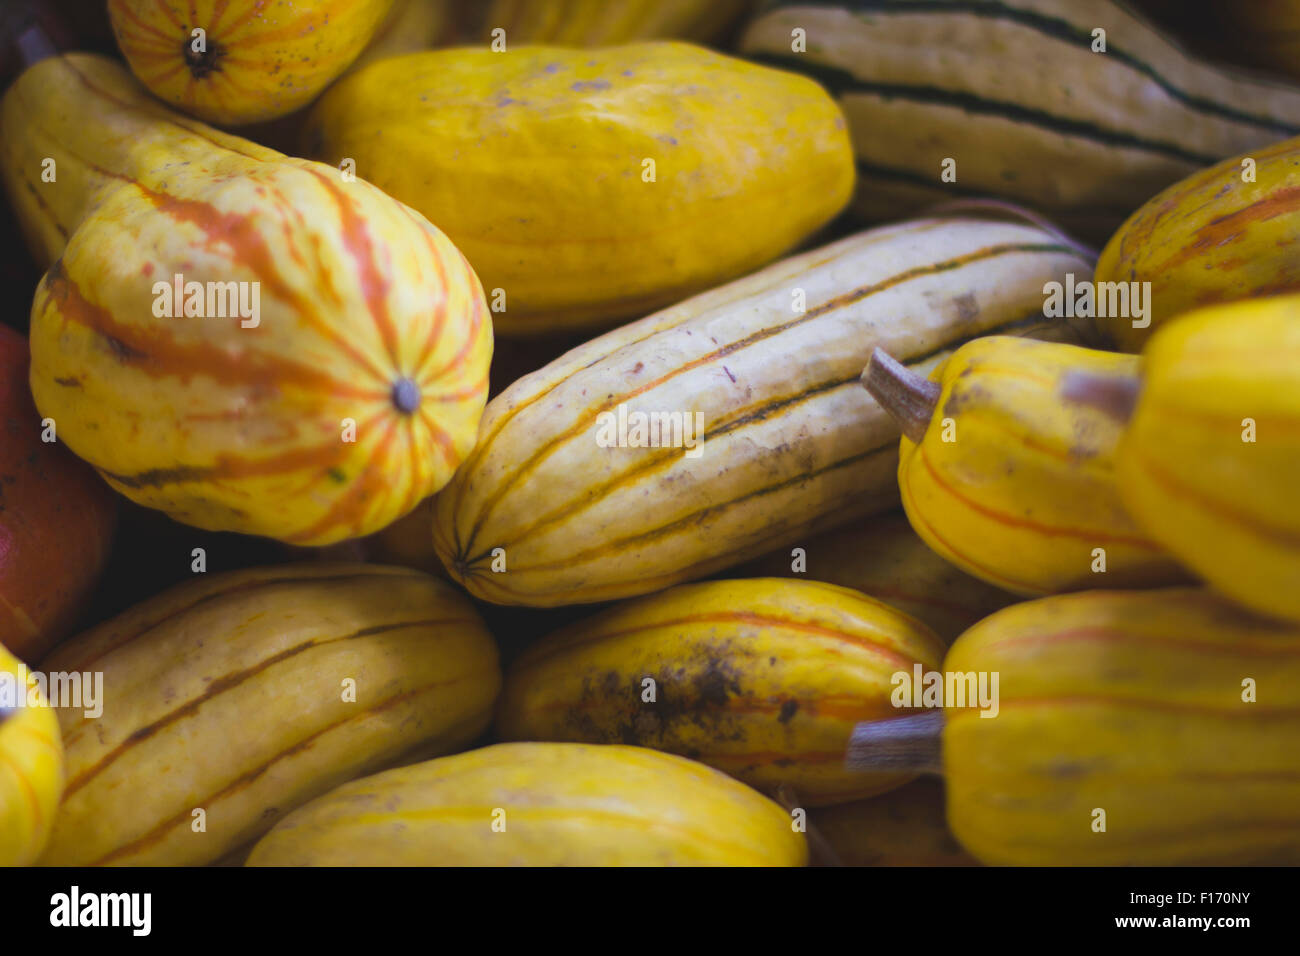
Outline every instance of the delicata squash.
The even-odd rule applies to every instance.
[[[962,845],[984,863],[999,865],[1296,865],[1300,859],[1300,626],[1256,616],[1205,590],[1182,587],[1147,591],[1093,591],[1028,601],[997,612],[959,637],[943,663],[944,680],[998,678],[997,715],[945,700],[945,707],[857,727],[848,757],[851,765],[865,772],[896,772],[901,768],[942,772],[946,780],[948,824]]]
[[[995,332],[1077,342],[1091,330],[1042,317],[1042,286],[1081,266],[1081,254],[1057,234],[1022,224],[940,215],[871,230],[793,257],[592,340],[510,386],[491,401],[476,449],[435,501],[434,542],[447,569],[476,596],[498,603],[543,606],[594,602],[644,593],[715,572],[779,547],[801,543],[817,531],[897,506],[898,425],[858,385],[862,368],[878,345],[925,374],[968,339]]]
[[[1115,455],[1122,428],[1103,411],[1060,395],[1065,375],[1084,369],[1107,381],[1136,382],[1138,359],[1133,356],[1005,336],[989,336],[964,344],[926,379],[877,351],[863,374],[864,385],[902,428],[898,479],[903,505],[914,530],[939,554],[967,572],[1013,593],[1030,596],[1097,587],[1141,587],[1175,583],[1185,578],[1175,561],[1137,526],[1124,509],[1116,479]]]
[[[5,94],[0,110],[0,171],[34,253],[48,267],[31,310],[31,388],[40,413],[56,422],[57,437],[130,499],[198,527],[263,535],[298,544],[325,544],[382,529],[442,486],[472,447],[486,395],[492,332],[478,278],[456,248],[429,221],[359,178],[349,180],[336,169],[289,157],[177,115],[159,105],[117,63],[91,54],[48,57],[28,68]]]
[[[1079,372],[1062,384],[1077,400],[1092,401],[1127,423],[1117,454],[1118,487],[1127,510],[1154,540],[1218,591],[1255,611],[1300,621],[1300,294],[1211,306],[1180,317],[1155,334],[1143,351],[1141,383],[1099,379]]]

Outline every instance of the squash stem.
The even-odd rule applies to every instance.
[[[912,371],[877,346],[861,376],[862,385],[882,407],[899,425],[904,435],[913,442],[919,444],[925,435],[936,408],[942,390],[939,385]]]
[[[1063,399],[1097,409],[1124,424],[1132,417],[1139,395],[1141,384],[1139,378],[1106,376],[1076,370],[1066,373],[1060,387],[1060,395]]]
[[[857,724],[852,731],[847,749],[845,767],[851,771],[896,773],[903,772],[940,774],[942,770],[941,751],[941,734],[944,721],[943,711],[936,709],[921,714]]]

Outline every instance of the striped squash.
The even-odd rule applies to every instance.
[[[837,4],[784,1],[749,25],[740,47],[751,57],[813,75],[838,96],[852,127],[859,172],[856,211],[872,220],[900,217],[941,199],[970,195],[997,196],[1032,205],[1076,232],[1101,240],[1149,196],[1202,166],[1300,132],[1300,89],[1234,75],[1193,59],[1119,5],[1105,0],[841,0]],[[806,52],[793,52],[792,30],[806,31]],[[1106,52],[1093,52],[1094,29],[1105,29]],[[955,183],[941,180],[945,159],[955,160]]]
[[[35,679],[21,662],[0,645],[0,867],[29,865],[36,860],[49,836],[64,783],[63,752],[56,715]]]
[[[1000,706],[996,719],[984,719],[971,710],[951,710],[941,737],[950,826],[961,843],[982,862],[997,865],[1173,865],[1300,864],[1300,628],[1251,616],[1225,601],[1194,589],[1177,588],[1150,592],[1091,592],[1026,602],[998,612],[963,635],[947,654],[945,672],[999,672]]]
[[[51,865],[170,865],[210,863],[258,837],[288,811],[346,781],[403,761],[453,751],[475,739],[488,725],[501,681],[496,646],[473,607],[451,587],[419,572],[379,566],[312,563],[217,574],[171,589],[57,648],[43,670],[102,673],[105,698],[102,717],[88,718],[78,709],[59,709],[69,777],[63,804],[42,862]]]
[[[904,514],[893,513],[865,519],[815,536],[732,570],[736,577],[778,576],[821,581],[860,591],[922,621],[948,644],[977,621],[1016,600],[1011,594],[962,571],[929,547],[913,530]],[[795,556],[793,547],[803,552]]]
[[[485,41],[492,40],[492,30],[503,29],[507,43],[540,43],[582,47],[605,46],[645,39],[688,39],[702,42],[717,39],[754,5],[754,0],[494,0],[482,6],[480,38]]]
[[[721,570],[839,523],[896,506],[897,428],[857,382],[874,346],[881,345],[926,372],[963,340],[995,331],[1070,339],[1073,329],[1043,319],[1043,284],[1088,267],[1079,254],[1052,234],[1022,224],[934,217],[869,231],[794,257],[594,339],[512,385],[489,403],[474,452],[437,499],[433,538],[442,561],[475,596],[499,603],[544,606],[592,602],[644,593]],[[699,423],[705,440],[694,450],[666,447],[602,447],[601,442],[640,436],[616,434],[622,409],[643,415],[679,413],[684,443],[686,423]]]
[[[1176,183],[1145,203],[1121,226],[1102,251],[1095,273],[1096,283],[1148,282],[1148,314],[1138,327],[1126,319],[1106,328],[1113,339],[1126,350],[1138,352],[1160,325],[1192,309],[1216,303],[1300,290],[1300,249],[1295,238],[1300,231],[1300,138],[1292,138],[1227,160]]]
[[[1300,294],[1209,307],[1189,314],[1154,336],[1143,354],[1143,382],[1118,451],[1119,487],[1128,510],[1147,532],[1215,589],[1254,610],[1300,622]]]
[[[121,66],[95,55],[72,54],[42,60],[19,77],[0,103],[0,172],[37,257],[50,266],[36,293],[31,315],[32,391],[41,414],[56,420],[58,437],[128,498],[200,528],[265,535],[297,544],[325,544],[382,529],[443,485],[471,447],[486,396],[491,331],[481,287],[462,255],[430,222],[360,179],[347,183],[336,169],[293,159],[178,116],[155,103]],[[173,293],[179,277],[189,287],[182,315]],[[252,308],[236,316],[233,295]],[[42,168],[53,170],[55,182],[43,182]]]
[[[825,852],[828,864],[847,866],[977,866],[979,862],[965,852],[948,829],[945,813],[945,794],[941,782],[932,778],[922,778],[884,794],[858,801],[817,809],[809,814],[810,841]]]
[[[256,845],[248,866],[797,866],[807,862],[807,844],[782,808],[724,775],[689,760],[636,747],[545,743],[501,744],[390,771],[343,786],[292,813]]]
[[[883,773],[863,777],[844,770],[843,754],[855,722],[893,716],[893,674],[938,667],[945,644],[924,624],[857,591],[812,581],[749,579],[688,584],[627,603],[550,635],[528,648],[509,669],[497,716],[497,734],[505,740],[547,740],[634,744],[677,753],[716,767],[767,793],[784,788],[800,806],[819,806],[858,799],[905,783],[907,775]]]
[[[1122,427],[1103,411],[1061,394],[1066,375],[1083,371],[1130,388],[1137,384],[1138,360],[1132,356],[1004,336],[991,336],[963,345],[927,379],[874,355],[864,379],[867,388],[900,423],[902,433],[898,479],[903,505],[914,530],[939,554],[967,572],[1011,593],[1032,596],[1097,587],[1153,587],[1187,580],[1170,555],[1142,531],[1124,509],[1115,465]]]
[[[224,126],[258,122],[286,115],[310,102],[359,55],[388,16],[394,0],[194,0],[108,0],[108,11],[118,44],[133,72],[156,97],[189,114]]]

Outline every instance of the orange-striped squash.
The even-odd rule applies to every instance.
[[[49,836],[63,786],[63,752],[57,719],[48,699],[42,694],[33,674],[16,658],[0,645],[0,867],[28,865],[37,858]]]
[[[325,166],[284,156],[177,115],[156,104],[122,67],[100,56],[71,54],[44,60],[25,70],[0,103],[0,164],[4,181],[37,258],[50,266],[38,289],[31,313],[32,391],[40,412],[56,421],[58,439],[97,468],[114,488],[135,501],[202,528],[265,535],[297,544],[325,544],[384,528],[444,484],[472,447],[486,395],[492,333],[480,284],[464,258],[430,222],[367,183]]]
[[[811,581],[745,579],[685,585],[623,604],[544,638],[526,650],[509,669],[498,712],[497,732],[505,740],[546,740],[635,744],[676,753],[707,763],[769,794],[784,787],[799,806],[818,806],[853,800],[906,783],[908,775],[884,773],[866,776],[845,771],[843,752],[855,722],[894,715],[895,674],[933,670],[943,658],[944,645],[928,627],[889,606],[849,589]]]
[[[1236,156],[1191,175],[1154,196],[1131,215],[1106,244],[1097,263],[1095,281],[1100,291],[1105,283],[1141,283],[1148,313],[1140,318],[1119,317],[1103,320],[1114,341],[1127,351],[1138,351],[1163,324],[1193,309],[1223,302],[1300,291],[1300,247],[1295,238],[1300,229],[1300,138],[1291,138]]]
[[[1123,427],[1103,411],[1061,394],[1066,375],[1084,370],[1127,385],[1137,382],[1138,360],[1133,356],[1005,336],[989,336],[963,345],[926,379],[881,355],[874,356],[863,378],[867,388],[901,424],[898,482],[905,511],[914,529],[936,552],[969,573],[1016,595],[1031,596],[1098,587],[1150,587],[1187,580],[1175,561],[1132,520],[1122,503],[1116,475],[1116,453]]]
[[[42,863],[53,865],[166,865],[211,863],[260,836],[291,809],[352,778],[407,760],[455,751],[487,728],[501,682],[496,645],[469,602],[451,587],[419,572],[382,566],[315,563],[244,570],[205,577],[170,590],[63,644],[42,665],[44,671],[101,673],[105,691],[101,716],[66,707],[59,709],[69,783]]]
[[[1119,485],[1125,506],[1147,533],[1216,590],[1254,611],[1300,622],[1300,294],[1216,305],[1184,315],[1153,337],[1142,355],[1143,381],[1117,453]]]
[[[961,843],[981,861],[996,865],[1223,865],[1300,862],[1300,627],[1253,616],[1218,597],[1188,587],[1141,592],[1096,591],[1026,602],[998,612],[963,635],[947,654],[945,672],[1000,674],[998,717],[986,720],[972,710],[951,709],[941,737],[950,826]]]
[[[225,126],[275,119],[307,104],[358,57],[388,16],[394,0],[154,0],[109,0],[108,9],[117,42],[133,72],[154,95],[189,114]]]

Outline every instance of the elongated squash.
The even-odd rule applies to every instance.
[[[847,203],[854,183],[853,160],[844,117],[828,93],[802,76],[759,66],[682,43],[645,43],[591,51],[531,46],[434,51],[382,60],[338,82],[314,107],[304,128],[306,154],[334,164],[352,160],[357,173],[436,221],[466,255],[491,295],[495,329],[501,334],[541,334],[598,326],[649,311],[766,264],[823,225]]]
[[[786,786],[806,807],[845,802],[900,786],[908,777],[883,773],[869,777],[845,771],[842,758],[854,723],[895,714],[891,698],[896,673],[935,669],[943,657],[944,645],[927,626],[861,593],[820,582],[755,579],[689,584],[624,604],[544,638],[523,652],[508,672],[497,718],[497,733],[506,740],[551,740],[635,744],[682,754],[722,770],[767,793]]]
[[[829,852],[828,863],[845,866],[971,866],[979,863],[960,847],[946,825],[944,788],[940,782],[931,778],[922,778],[884,794],[854,802],[816,809],[809,814],[810,830]]]
[[[904,514],[893,513],[870,518],[797,542],[795,548],[779,550],[733,570],[734,577],[778,576],[821,581],[858,590],[926,623],[947,645],[978,620],[1016,600],[1015,596],[962,571],[931,549],[911,527]]]
[[[1300,229],[1300,138],[1292,138],[1227,160],[1176,183],[1140,207],[1111,238],[1098,260],[1095,283],[1145,283],[1150,312],[1140,323],[1121,319],[1105,327],[1111,338],[1128,351],[1138,351],[1160,325],[1194,308],[1221,302],[1300,290],[1300,251],[1295,238]]]
[[[156,97],[189,114],[224,126],[251,123],[280,117],[309,103],[361,53],[389,13],[394,0],[230,0],[108,0],[108,10],[119,46],[134,74]]]
[[[542,606],[592,602],[644,593],[715,572],[840,523],[896,506],[897,427],[858,384],[858,376],[877,344],[925,372],[965,339],[997,331],[1071,339],[1076,333],[1063,323],[1043,320],[1043,285],[1078,267],[1083,260],[1057,237],[1027,225],[935,217],[873,230],[800,255],[597,338],[511,386],[491,402],[481,425],[479,445],[436,502],[434,537],[440,558],[473,595],[496,602]]]
[[[1200,167],[1300,132],[1300,89],[1245,77],[1196,61],[1121,6],[1106,0],[954,0],[842,0],[836,3],[785,2],[749,25],[740,47],[748,56],[813,75],[837,95],[850,122],[860,175],[854,209],[871,220],[901,217],[942,199],[972,195],[1004,197],[1033,206],[1075,232],[1100,241],[1148,197]]]
[[[898,478],[903,505],[914,530],[939,554],[971,574],[1015,594],[1031,596],[1103,586],[1146,587],[1177,583],[1186,578],[1172,558],[1140,529],[1123,509],[1115,472],[1115,453],[1123,429],[1107,413],[1059,394],[1066,374],[1083,370],[1129,387],[1137,382],[1138,360],[1131,356],[1003,336],[991,336],[964,345],[926,379],[877,353],[862,378],[868,390],[900,423],[902,434]]]
[[[797,866],[807,862],[806,842],[781,807],[715,770],[682,758],[637,747],[542,743],[502,744],[387,772],[346,785],[296,811],[261,840],[249,858],[248,866],[663,866],[668,865]]]
[[[1000,865],[1217,865],[1300,864],[1300,627],[1255,616],[1203,590],[1176,588],[1143,592],[1096,591],[1026,602],[998,612],[958,638],[943,664],[947,674],[999,674],[999,711],[991,720],[967,708],[947,708],[941,734],[942,769],[946,778],[949,826],[965,848],[985,863]],[[858,729],[849,758],[859,768],[874,770],[882,754],[879,724]],[[930,763],[932,742],[917,739],[913,752],[918,765]],[[908,757],[891,745],[887,767],[908,766]],[[895,728],[885,728],[892,745],[900,736]]]
[[[56,716],[35,678],[17,658],[0,645],[0,867],[29,865],[38,857],[49,836],[64,783],[63,753]]]
[[[671,38],[704,41],[716,39],[739,19],[754,4],[753,0],[494,0],[486,6],[479,33],[485,41],[493,38],[492,30],[503,29],[506,43],[541,43],[585,47],[611,45],[644,39]]]
[[[202,528],[265,535],[297,544],[325,544],[381,529],[441,487],[472,446],[485,398],[492,334],[480,285],[463,257],[431,223],[362,180],[345,181],[335,169],[288,157],[181,117],[157,105],[121,66],[99,56],[75,54],[42,60],[23,73],[0,104],[0,170],[35,254],[50,266],[31,305],[32,390],[38,409],[57,424],[57,437],[130,499]]]
[[[102,716],[88,717],[81,709],[59,709],[69,782],[43,863],[53,865],[169,865],[213,862],[265,832],[290,810],[348,780],[404,761],[452,751],[472,741],[487,727],[501,682],[495,644],[470,604],[448,585],[416,572],[379,566],[314,564],[244,570],[204,578],[166,592],[61,646],[42,666],[45,671],[101,673],[106,690]]]
[[[1300,362],[1300,294],[1209,307],[1183,316],[1153,337],[1143,354],[1140,390],[1077,375],[1068,385],[1076,396],[1114,410],[1128,422],[1118,449],[1119,489],[1127,509],[1150,536],[1220,592],[1257,611],[1300,621]]]

